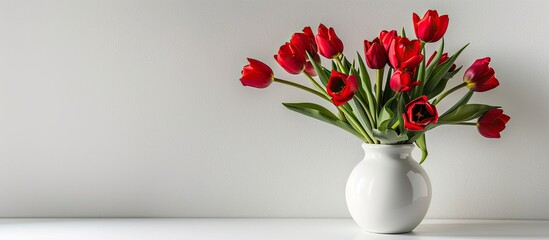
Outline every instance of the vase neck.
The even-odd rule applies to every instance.
[[[365,152],[366,158],[377,158],[381,156],[389,156],[394,159],[406,159],[410,156],[414,146],[413,144],[401,144],[395,145],[373,144],[369,144],[363,143],[362,146]]]

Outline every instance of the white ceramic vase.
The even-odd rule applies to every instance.
[[[412,158],[411,154],[414,144],[396,145],[363,144],[365,155],[364,159],[351,171],[346,187],[346,197],[347,205],[351,215],[357,224],[366,231],[377,233],[403,233],[412,231],[424,218],[431,201],[431,185],[428,176],[423,168]]]

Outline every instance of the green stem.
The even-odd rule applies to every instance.
[[[450,123],[446,125],[464,125],[473,126],[477,126],[477,123],[469,122],[460,122],[456,123]]]
[[[338,110],[339,109],[344,113],[346,117],[359,133],[365,137],[370,144],[373,144],[374,142],[370,137],[365,131],[362,127],[353,116],[353,115],[349,113],[346,109],[341,106],[338,106]]]
[[[461,88],[466,86],[467,84],[464,82],[443,93],[438,97],[435,100],[432,104],[434,105],[438,104],[441,100],[453,92]]]
[[[424,57],[419,66],[418,74],[417,76],[417,80],[420,81],[420,85],[418,86],[412,91],[413,95],[414,98],[422,95],[423,94],[423,90],[426,83],[424,75],[425,75],[425,67],[426,61],[425,52],[425,42],[421,41],[420,48],[422,53]]]
[[[343,72],[343,73],[348,74],[348,73],[345,69],[340,59],[339,58],[340,55],[342,56],[342,54],[341,54],[339,55],[335,57],[334,58],[334,59],[336,63]]]
[[[391,129],[396,130],[396,129],[399,125],[399,121],[396,121],[391,127]]]
[[[365,102],[364,104],[364,101],[359,97],[354,97],[357,99],[364,110],[365,111],[369,121],[370,121],[371,126],[375,126],[375,123],[373,117],[372,117],[370,112],[368,108],[367,110],[367,106]]]
[[[276,82],[284,84],[301,89],[314,94],[328,101],[330,101],[330,99],[325,95],[320,92],[310,88],[297,83],[291,82],[286,80],[275,78],[274,77],[274,82]]]
[[[381,93],[383,77],[384,72],[384,68],[382,68],[376,70],[376,100],[378,104],[378,110],[382,108],[382,93]]]
[[[321,87],[319,83],[307,73],[305,72],[303,72],[304,74],[312,83],[317,89],[320,92],[324,95],[329,98],[329,95],[327,94],[325,89]]]

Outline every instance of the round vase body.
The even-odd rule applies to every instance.
[[[351,215],[357,224],[366,231],[377,233],[403,233],[412,231],[423,219],[429,207],[431,199],[431,183],[425,171],[412,157],[413,144],[397,145],[387,145],[363,144],[365,155],[364,159],[354,167],[350,175],[346,187],[346,202]]]

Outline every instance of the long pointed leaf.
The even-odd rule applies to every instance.
[[[387,102],[383,107],[379,115],[378,120],[378,128],[381,132],[382,131],[386,130],[389,124],[390,124],[394,117],[394,113],[392,110],[392,105],[395,99],[394,97],[387,101]]]
[[[449,80],[456,74],[460,71],[462,67],[461,67],[456,70],[455,71],[446,73],[447,74],[443,77],[435,88],[426,95],[429,98],[427,99],[432,99],[444,91]]]
[[[371,81],[369,76],[364,62],[362,59],[361,55],[357,52],[359,71],[361,79],[362,85],[361,85],[366,95],[366,98],[369,106],[368,107],[370,111],[370,115],[374,117],[376,116],[376,114],[377,104],[373,95],[372,90]]]
[[[492,109],[499,108],[498,106],[493,106],[481,104],[466,104],[461,106],[439,118],[439,124],[445,124],[450,123],[463,122],[475,119],[481,116],[487,111]]]
[[[415,88],[411,93],[412,93],[412,98],[415,98],[420,96],[423,95],[423,91],[425,84],[425,73],[426,69],[425,64],[426,66],[425,48],[425,44],[423,41],[421,44],[421,50],[424,57],[420,64],[418,68],[417,79],[420,83],[420,85]]]
[[[442,38],[441,43],[434,58],[428,66],[425,72],[425,81],[426,79],[426,82],[435,66],[437,66],[439,61],[443,54],[444,48],[444,38]],[[426,57],[425,55],[424,57]]]
[[[422,134],[415,142],[418,147],[421,151],[422,153],[422,157],[419,163],[420,164],[422,164],[424,162],[428,155],[427,147],[426,143],[426,139],[425,134]]]
[[[405,110],[404,111],[405,106],[404,97],[402,96],[398,98],[397,110],[399,125],[399,129],[401,133],[404,132],[404,122],[402,114],[403,114]]]
[[[371,137],[373,136],[372,131],[372,126],[370,123],[364,110],[358,101],[355,96],[352,100],[348,102],[351,107],[353,111],[357,115],[357,119],[369,136]]]
[[[448,114],[452,112],[459,107],[468,103],[468,102],[471,98],[474,93],[474,91],[470,90],[457,102],[449,109],[443,114],[439,116],[442,117],[443,117]]]
[[[438,66],[433,70],[432,74],[427,81],[426,86],[425,84],[424,93],[425,93],[429,94],[439,83],[443,77],[444,77],[461,53],[469,44],[467,44],[459,50],[446,61],[442,64]]]
[[[383,96],[382,104],[385,103],[394,96],[395,92],[390,88],[390,80],[392,76],[392,73],[393,69],[389,67],[387,73],[384,89],[382,96]]]
[[[348,124],[340,120],[332,113],[327,109],[319,105],[311,103],[281,103],[287,108],[294,111],[316,119],[320,120],[338,127],[354,135],[363,141],[367,142],[365,138],[355,130]]]
[[[327,75],[324,68],[316,62],[309,52],[306,52],[308,57],[314,68],[316,72],[324,86],[326,86],[328,82],[329,74]]]

